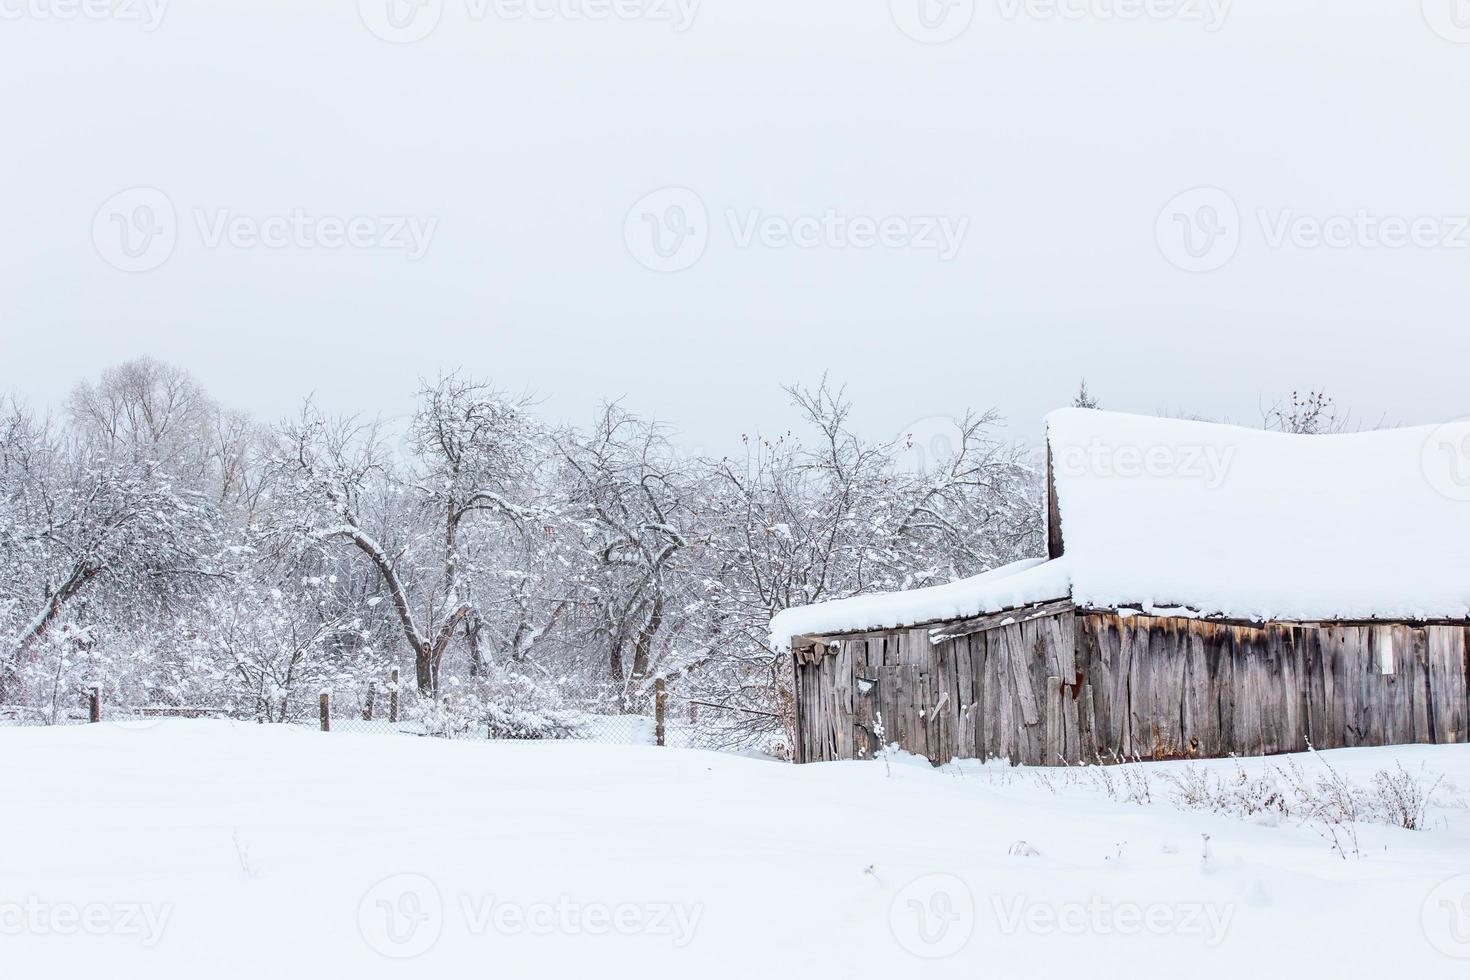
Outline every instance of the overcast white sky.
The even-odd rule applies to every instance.
[[[46,404],[109,364],[146,352],[188,367],[223,401],[274,419],[310,390],[337,411],[401,413],[419,375],[459,366],[544,396],[549,415],[582,419],[606,395],[678,423],[689,445],[725,447],[742,431],[786,418],[780,384],[830,374],[850,384],[862,428],[877,436],[969,406],[998,408],[1025,437],[1087,377],[1108,408],[1257,418],[1260,398],[1321,384],[1361,415],[1418,423],[1470,413],[1470,227],[1470,43],[1470,3],[1454,0],[1260,0],[1150,0],[1139,19],[1117,17],[1144,0],[912,0],[702,0],[504,0],[286,0],[119,0],[70,18],[80,0],[0,0],[0,269],[0,386]],[[359,244],[334,247],[331,221],[269,249],[248,236],[297,211],[313,220],[364,217]],[[416,242],[395,231],[397,216],[438,224]],[[798,220],[831,213],[847,221],[832,231]],[[815,248],[782,244],[785,232],[817,235]],[[222,217],[239,227],[211,243]],[[751,220],[776,218],[746,242]]]

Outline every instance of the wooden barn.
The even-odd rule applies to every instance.
[[[1288,435],[1212,424],[1072,409],[1047,417],[1048,559],[1022,562],[964,581],[911,592],[854,598],[784,611],[772,622],[773,642],[794,656],[798,762],[869,758],[892,743],[941,764],[955,758],[1003,758],[1030,765],[1273,754],[1315,748],[1463,742],[1470,736],[1470,490],[1453,451],[1470,445],[1470,425],[1331,436]]]

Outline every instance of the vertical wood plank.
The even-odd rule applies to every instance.
[[[1407,667],[1404,680],[1404,698],[1408,706],[1411,737],[1416,744],[1433,744],[1435,723],[1428,651],[1427,633],[1422,627],[1399,627],[1398,634],[1400,639],[1399,652]]]
[[[1428,675],[1429,693],[1434,719],[1434,740],[1440,744],[1457,744],[1467,741],[1466,720],[1470,699],[1467,695],[1465,670],[1465,629],[1461,627],[1435,626],[1427,630],[1426,641],[1429,664]]]
[[[1060,765],[1067,761],[1064,755],[1064,737],[1062,715],[1063,688],[1061,677],[1051,676],[1046,679],[1046,693],[1045,697],[1046,713],[1043,764],[1050,766]]]

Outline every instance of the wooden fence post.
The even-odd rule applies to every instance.
[[[399,680],[400,674],[398,669],[394,668],[391,672],[390,679],[390,723],[396,723],[399,721]]]
[[[666,728],[665,724],[666,712],[666,702],[667,696],[665,679],[660,677],[655,680],[655,727],[656,745],[662,747],[666,745]]]
[[[363,716],[364,721],[373,721],[375,693],[377,686],[375,681],[370,683],[367,691],[366,702],[364,709]]]
[[[330,732],[330,693],[327,691],[323,691],[320,696],[320,724],[322,732]]]
[[[89,722],[94,724],[101,722],[100,688],[96,686],[89,689]]]

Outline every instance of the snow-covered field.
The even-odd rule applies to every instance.
[[[1466,977],[1470,963],[1470,746],[1341,751],[1296,761],[1311,781],[1333,769],[1366,789],[1380,768],[1442,775],[1423,831],[1360,824],[1346,860],[1328,842],[1329,826],[1294,813],[1242,819],[1176,806],[1183,764],[1041,773],[975,764],[936,772],[911,760],[800,767],[693,751],[560,743],[468,743],[173,720],[155,725],[0,730],[0,977],[15,980],[402,977],[1109,977]],[[1241,778],[1234,762],[1195,764],[1218,775],[1217,790]],[[1245,761],[1247,779],[1284,760]]]

